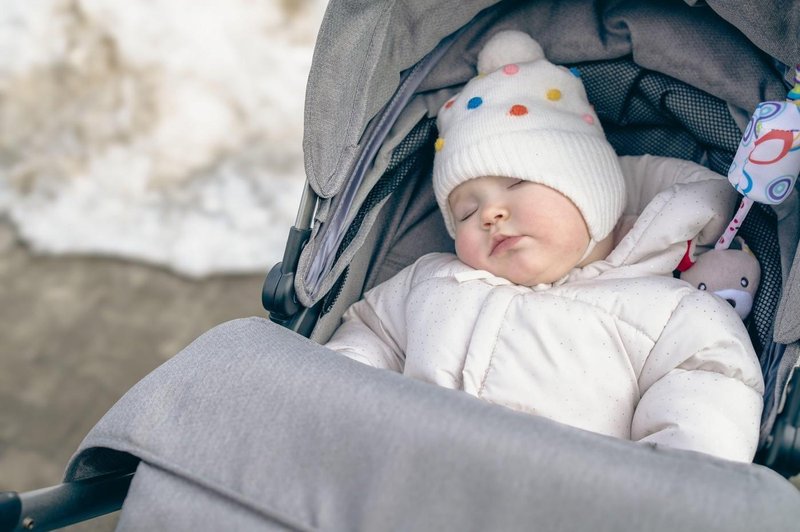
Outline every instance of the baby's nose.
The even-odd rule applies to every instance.
[[[483,227],[488,228],[495,224],[508,218],[508,213],[506,209],[497,207],[490,207],[483,210]]]

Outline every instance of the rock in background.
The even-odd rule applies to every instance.
[[[288,229],[294,219],[303,185],[302,147],[303,99],[315,37],[325,6],[323,0],[157,0],[125,2],[110,0],[0,0],[0,167],[0,216],[9,219],[22,239],[38,252],[103,254],[141,260],[196,277],[221,272],[256,272],[280,260]]]

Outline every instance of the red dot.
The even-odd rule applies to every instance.
[[[522,116],[528,114],[528,108],[523,105],[522,105],[517,104],[512,106],[509,112],[510,115],[515,116]]]
[[[444,107],[446,108],[444,109],[448,109],[452,107],[455,101],[455,99],[452,99],[447,102],[446,103]]]

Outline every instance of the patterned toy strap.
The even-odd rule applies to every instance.
[[[726,250],[755,202],[771,205],[782,203],[791,193],[800,172],[800,64],[795,67],[794,84],[785,101],[768,101],[758,104],[746,129],[728,173],[728,180],[743,197],[739,208],[714,248]]]
[[[794,85],[787,95],[787,99],[792,101],[796,103],[800,100],[800,64],[798,64],[795,69],[794,80]]]

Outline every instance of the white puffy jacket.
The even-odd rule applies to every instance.
[[[344,314],[344,321],[327,346],[361,362],[471,394],[491,402],[610,436],[705,452],[738,461],[751,461],[757,446],[764,384],[757,359],[741,319],[725,301],[671,277],[691,238],[708,246],[720,234],[733,207],[734,191],[723,177],[691,162],[646,156],[620,158],[627,183],[627,215],[638,215],[633,226],[605,260],[575,269],[555,285],[523,287],[466,266],[451,254],[429,254],[370,291]]]

